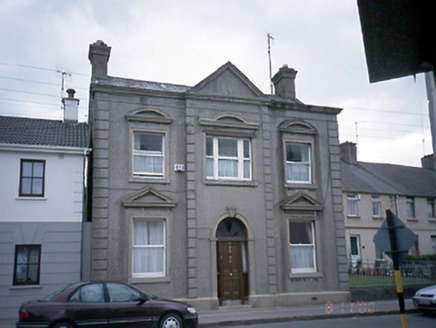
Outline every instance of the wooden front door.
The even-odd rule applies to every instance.
[[[245,283],[245,278],[243,274],[242,259],[242,252],[241,241],[218,241],[218,258],[219,264],[218,278],[219,296],[220,300],[235,300],[242,299],[245,293],[244,287]]]

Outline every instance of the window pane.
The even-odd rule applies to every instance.
[[[251,175],[251,162],[249,161],[244,161],[244,179],[250,179]]]
[[[219,156],[232,157],[237,157],[238,152],[237,151],[237,139],[218,139],[218,146]]]
[[[35,195],[41,195],[42,193],[43,184],[43,180],[38,178],[34,178],[36,179],[33,179],[32,190],[32,194]]]
[[[310,171],[309,166],[306,164],[298,164],[291,163],[287,164],[287,180],[292,181],[309,181],[309,177]]]
[[[17,251],[17,263],[28,263],[28,259],[29,249],[28,247],[19,247]]]
[[[133,273],[159,273],[164,271],[163,267],[164,252],[164,248],[148,248],[144,249],[142,248],[138,248],[133,250]]]
[[[22,173],[23,177],[31,177],[32,175],[32,162],[27,161],[23,161],[22,164]]]
[[[138,301],[141,295],[138,291],[125,285],[120,284],[116,283],[107,283],[107,285],[109,296],[111,302],[133,302]]]
[[[206,156],[213,156],[213,138],[209,137],[207,137],[206,140]]]
[[[143,156],[134,156],[134,172],[140,172],[152,174],[163,174],[163,161],[164,161],[163,157]]]
[[[134,149],[146,151],[157,152],[162,153],[163,140],[163,136],[158,134],[154,134],[136,133],[134,137],[135,137],[135,147]]]
[[[21,194],[30,195],[31,193],[32,179],[30,178],[23,178],[21,182]]]
[[[291,266],[293,269],[314,268],[314,255],[313,257],[314,251],[313,246],[291,246]]]
[[[250,158],[250,144],[248,140],[244,140],[243,143],[243,154],[244,158]]]
[[[311,228],[311,223],[309,222],[294,222],[290,223],[290,240],[291,244],[313,244]]]
[[[33,165],[33,177],[39,177],[39,178],[43,177],[44,165],[42,162],[34,162]]]
[[[206,159],[206,176],[209,177],[213,177],[214,173],[213,171],[214,167],[214,161],[215,160],[207,158],[209,159]]]
[[[286,156],[286,160],[289,162],[306,162],[306,164],[309,160],[309,145],[301,144],[289,144],[289,142],[286,146],[286,152],[287,152]]]
[[[220,177],[237,177],[238,175],[238,162],[235,160],[219,160],[219,164],[218,173]]]
[[[98,302],[104,302],[103,284],[90,284],[86,285],[81,288],[81,298],[82,302],[93,302],[91,303]]]

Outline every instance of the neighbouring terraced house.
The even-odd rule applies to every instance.
[[[78,99],[74,98],[74,90],[68,90],[71,95],[67,98],[63,98],[65,116],[63,120],[55,120],[0,116],[0,161],[1,165],[0,184],[0,318],[17,318],[19,306],[24,302],[34,299],[39,299],[70,283],[76,282],[88,276],[89,267],[86,263],[89,237],[81,236],[88,231],[84,208],[86,171],[90,149],[88,124],[78,122]]]

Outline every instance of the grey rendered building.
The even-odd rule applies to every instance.
[[[324,302],[342,302],[349,298],[344,222],[343,218],[337,116],[341,109],[306,105],[295,98],[295,71],[285,66],[274,76],[276,95],[265,95],[230,61],[194,87],[112,77],[107,75],[107,65],[111,48],[100,40],[90,46],[89,56],[92,66],[92,78],[90,88],[90,122],[93,147],[93,214],[92,278],[97,279],[112,279],[126,281],[157,295],[185,300],[202,309],[213,309],[220,305],[247,304],[254,306],[269,306]]]

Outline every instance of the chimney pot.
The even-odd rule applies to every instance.
[[[71,89],[67,89],[66,91],[68,95],[68,98],[74,98],[74,96],[76,92],[75,90],[70,88]]]

